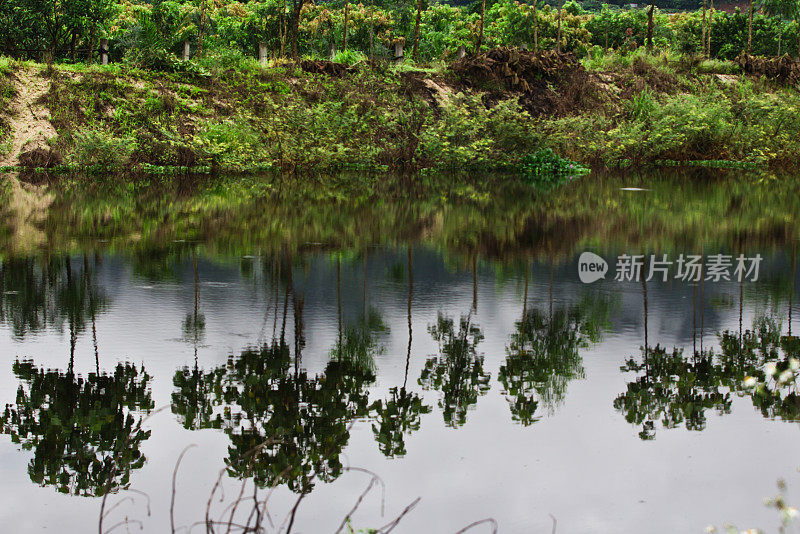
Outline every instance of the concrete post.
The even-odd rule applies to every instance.
[[[460,45],[457,50],[456,55],[456,59],[461,59],[465,57],[466,53],[465,47],[462,45]]]
[[[108,65],[108,39],[101,39],[100,41],[101,61],[102,65]]]
[[[267,43],[262,41],[263,42],[259,42],[259,48],[258,55],[259,63],[262,65],[266,65],[268,60],[268,56]]]
[[[403,50],[404,46],[402,41],[399,41],[395,42],[395,49],[394,58],[395,62],[399,63],[400,62],[404,59],[404,52]]]
[[[330,61],[334,61],[337,51],[335,42],[331,41],[329,45],[329,57]]]
[[[183,54],[183,60],[187,62],[190,58],[190,54],[191,50],[189,41],[187,40],[188,41],[184,41]]]

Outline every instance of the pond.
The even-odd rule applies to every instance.
[[[726,175],[698,171],[657,175],[591,176],[552,192],[535,192],[501,178],[427,179],[423,183],[365,177],[153,179],[144,182],[74,177],[51,186],[52,201],[44,212],[24,217],[5,209],[0,248],[0,525],[12,532],[241,532],[258,525],[262,532],[380,531],[452,533],[485,519],[469,532],[702,532],[709,524],[777,529],[781,515],[762,504],[785,478],[790,502],[799,483],[800,404],[792,361],[800,352],[797,292],[798,178]]]

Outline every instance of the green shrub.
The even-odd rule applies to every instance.
[[[697,67],[697,72],[703,74],[717,74],[736,75],[741,74],[742,68],[737,62],[732,61],[713,59],[709,59],[701,62]]]
[[[241,50],[227,47],[218,47],[210,50],[200,59],[195,60],[199,67],[212,75],[217,76],[226,70],[233,69],[244,74],[251,74],[259,72],[263,70],[257,59],[253,57],[243,54]]]
[[[91,167],[100,167],[108,169],[117,169],[125,167],[129,163],[131,155],[137,146],[134,136],[117,137],[112,133],[97,129],[87,128],[74,134],[73,138],[75,143],[75,163],[82,166]]]
[[[247,167],[256,161],[260,140],[258,133],[245,118],[237,117],[237,118],[220,122],[211,122],[201,125],[194,137],[192,144],[193,148],[212,166],[224,167],[231,169]]]
[[[547,148],[525,156],[520,162],[518,167],[524,181],[539,187],[553,187],[567,182],[575,177],[584,175],[589,173],[589,169],[577,163],[555,154],[551,149]]]
[[[338,51],[335,55],[333,61],[337,63],[340,63],[351,66],[361,62],[366,61],[367,57],[364,53],[351,49],[342,51]]]

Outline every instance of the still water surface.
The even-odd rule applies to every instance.
[[[10,243],[0,265],[0,523],[10,532],[98,532],[102,495],[107,494],[102,530],[168,532],[205,530],[209,520],[252,526],[257,520],[266,531],[334,532],[376,474],[380,478],[351,516],[354,529],[384,527],[418,499],[393,532],[455,532],[477,520],[493,518],[501,532],[700,532],[709,524],[772,528],[780,522],[776,513],[761,505],[780,477],[788,482],[790,499],[800,482],[800,407],[791,384],[760,398],[742,386],[744,377],[758,374],[765,362],[785,360],[797,351],[795,221],[765,220],[742,199],[780,194],[754,182],[734,202],[687,189],[684,182],[662,181],[649,192],[619,190],[626,182],[605,182],[600,191],[580,191],[566,205],[584,202],[587,194],[618,205],[599,213],[584,207],[553,219],[532,205],[503,219],[474,199],[448,200],[423,213],[412,202],[412,211],[387,223],[376,214],[383,238],[363,224],[369,219],[360,214],[326,219],[317,233],[280,231],[281,240],[262,233],[264,212],[247,204],[215,206],[196,228],[168,228],[159,213],[132,238],[123,231],[86,237],[85,211],[57,211],[43,224],[47,236],[34,247]],[[618,254],[742,254],[763,257],[757,281],[615,281],[613,269]],[[609,261],[612,273],[594,284],[580,283],[577,256],[590,249]],[[711,229],[697,230],[697,222],[712,213],[730,213]],[[258,224],[243,225],[240,219],[249,205]],[[475,532],[491,532],[491,522],[474,527]],[[473,233],[462,230],[468,212]],[[184,450],[176,475],[173,507],[173,472]]]

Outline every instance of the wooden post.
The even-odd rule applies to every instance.
[[[101,61],[101,65],[108,65],[108,39],[100,39]]]
[[[268,56],[267,43],[262,41],[263,42],[259,42],[259,50],[258,54],[259,58],[259,63],[265,66],[268,60]]]
[[[184,40],[183,55],[183,59],[184,61],[188,61],[190,59],[190,55],[191,51],[190,44],[188,40],[186,40],[185,42]]]
[[[464,45],[460,45],[457,50],[456,55],[457,59],[461,59],[465,57],[466,53],[466,51]]]
[[[403,47],[404,46],[402,41],[398,41],[396,42],[395,43],[395,48],[394,59],[396,63],[397,63],[401,62],[404,58]]]

